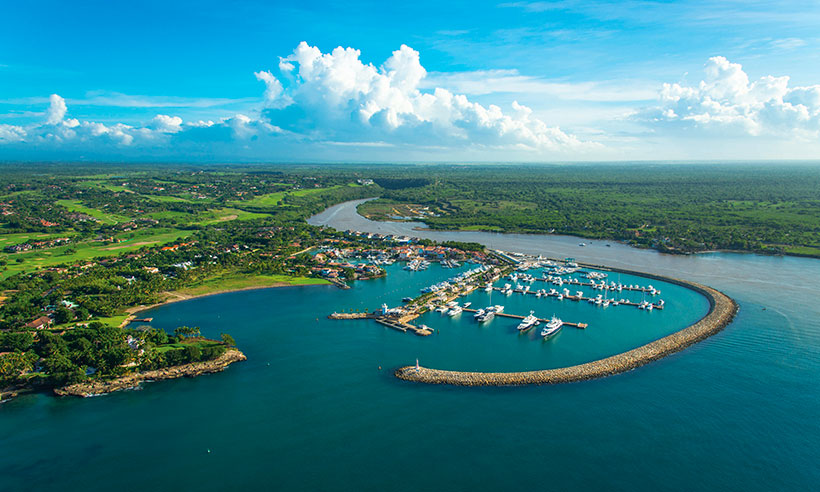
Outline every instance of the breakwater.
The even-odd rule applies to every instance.
[[[145,381],[155,381],[185,377],[193,377],[210,373],[220,372],[232,363],[246,360],[247,358],[242,352],[236,349],[228,349],[225,353],[212,360],[191,363],[154,370],[135,373],[108,381],[97,381],[86,383],[79,383],[55,389],[54,393],[59,396],[80,396],[85,397],[98,395],[120,390],[135,388]]]
[[[737,313],[738,306],[732,299],[721,292],[706,286],[688,281],[639,272],[596,265],[584,265],[598,269],[642,276],[683,286],[701,294],[709,300],[710,308],[706,315],[695,323],[675,333],[637,348],[609,357],[591,362],[563,368],[518,372],[494,373],[452,371],[410,366],[401,367],[395,371],[395,376],[400,379],[430,384],[443,384],[463,386],[496,386],[570,383],[606,377],[631,370],[682,350],[720,331],[728,325]]]

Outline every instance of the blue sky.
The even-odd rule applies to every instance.
[[[428,161],[818,158],[820,151],[820,6],[817,2],[729,1],[724,2],[570,1],[502,2],[311,2],[309,8],[299,3],[250,1],[30,2],[8,2],[0,19],[0,159],[268,161]]]

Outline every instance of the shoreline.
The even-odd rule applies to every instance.
[[[414,227],[412,230],[436,232],[481,232],[495,234],[513,234],[570,237],[578,240],[612,242],[640,250],[651,250],[663,254],[678,256],[697,255],[715,253],[737,253],[776,257],[796,257],[820,259],[820,254],[796,253],[779,253],[762,251],[727,249],[712,249],[693,251],[676,251],[664,250],[647,245],[633,244],[623,239],[587,237],[571,234],[555,234],[544,231],[530,231],[474,229],[446,228],[435,228],[420,220],[384,220],[372,218],[359,213],[357,204],[356,214],[369,221],[380,223],[396,223],[400,224],[415,223],[423,224],[423,226]]]
[[[216,295],[236,292],[288,287],[301,287],[312,286],[333,285],[331,282],[310,284],[291,284],[282,282],[270,285],[241,287],[233,289],[222,289],[201,294],[185,294],[178,291],[171,291],[163,293],[170,297],[160,302],[149,305],[142,305],[130,307],[125,310],[128,315],[124,321],[120,324],[120,328],[124,328],[136,318],[139,313],[161,306],[168,304]]]
[[[194,377],[223,371],[233,363],[247,360],[246,356],[236,348],[228,350],[217,358],[208,361],[194,362],[186,364],[130,374],[108,381],[99,381],[69,385],[61,388],[54,388],[53,393],[58,396],[75,396],[86,397],[102,395],[116,391],[137,388],[142,383],[148,381],[157,381],[187,377]]]
[[[667,336],[631,350],[595,361],[562,368],[516,372],[473,372],[442,370],[411,366],[400,367],[394,371],[395,377],[407,381],[428,384],[439,384],[457,386],[514,386],[570,383],[602,378],[629,371],[658,360],[683,350],[721,331],[732,322],[739,308],[735,301],[721,292],[707,286],[684,280],[622,269],[588,264],[583,265],[610,271],[633,274],[664,281],[689,288],[704,295],[709,301],[710,307],[706,315],[691,325]]]

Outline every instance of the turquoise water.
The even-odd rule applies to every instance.
[[[820,476],[816,460],[820,454],[820,308],[815,298],[820,285],[820,261],[730,254],[676,257],[596,242],[581,251],[573,238],[414,232],[484,240],[493,247],[547,254],[688,278],[719,288],[739,301],[741,309],[736,321],[721,333],[689,349],[632,372],[597,381],[557,386],[506,388],[460,388],[420,385],[396,380],[388,370],[416,359],[428,366],[498,370],[558,366],[607,355],[664,335],[702,314],[704,300],[653,281],[670,307],[649,313],[621,306],[604,310],[584,304],[512,295],[501,301],[511,313],[534,309],[537,315],[590,323],[586,331],[568,327],[547,343],[513,333],[515,322],[496,319],[487,327],[430,313],[422,321],[439,330],[433,337],[419,337],[386,329],[367,321],[329,321],[323,317],[332,310],[372,308],[384,301],[391,304],[455,270],[408,273],[396,269],[388,279],[357,283],[349,292],[330,287],[296,287],[232,293],[163,306],[152,311],[155,326],[200,325],[207,336],[230,331],[250,359],[216,375],[144,385],[144,389],[87,399],[59,399],[34,394],[0,405],[0,490],[224,490],[228,489],[327,490],[494,490],[520,487],[533,489],[684,490],[775,490],[814,489]],[[472,302],[482,305],[490,296],[477,291]],[[357,228],[376,227],[363,221]]]

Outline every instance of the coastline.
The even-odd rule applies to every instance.
[[[588,237],[575,234],[553,234],[546,231],[512,230],[504,229],[500,230],[480,229],[467,229],[443,227],[432,227],[427,223],[420,220],[401,220],[372,218],[359,213],[357,204],[356,213],[363,218],[370,221],[381,223],[418,223],[424,225],[413,227],[413,230],[436,232],[480,232],[498,234],[547,235],[551,235],[574,238],[579,240],[612,242],[641,250],[649,250],[668,255],[697,255],[715,253],[735,253],[768,256],[774,256],[808,258],[820,259],[820,254],[758,251],[752,250],[722,249],[723,248],[691,251],[668,250],[641,244],[633,243],[628,240],[622,239],[598,237]]]
[[[233,363],[247,360],[246,356],[237,349],[233,348],[228,350],[217,358],[209,361],[196,362],[154,370],[135,373],[108,381],[98,381],[87,383],[79,383],[52,390],[56,396],[77,396],[84,397],[95,396],[117,391],[136,388],[144,381],[156,381],[186,377],[194,377],[206,374],[221,372]]]
[[[155,304],[134,306],[126,309],[125,311],[128,315],[124,321],[120,324],[120,328],[123,328],[133,321],[139,313],[164,305],[194,299],[211,296],[234,292],[298,286],[310,286],[333,285],[330,281],[325,283],[295,284],[283,282],[269,285],[241,287],[239,288],[228,288],[200,294],[187,294],[177,291],[170,291],[163,293],[168,297],[164,300]]]
[[[607,377],[632,370],[680,351],[721,331],[733,320],[739,308],[735,301],[721,292],[706,286],[688,281],[622,269],[588,265],[611,271],[634,274],[665,281],[692,289],[708,298],[711,307],[705,316],[693,324],[667,336],[631,350],[602,359],[578,365],[554,369],[518,372],[495,372],[491,373],[451,371],[411,366],[400,367],[393,372],[397,378],[408,381],[429,384],[440,384],[458,386],[514,386],[571,383]]]

